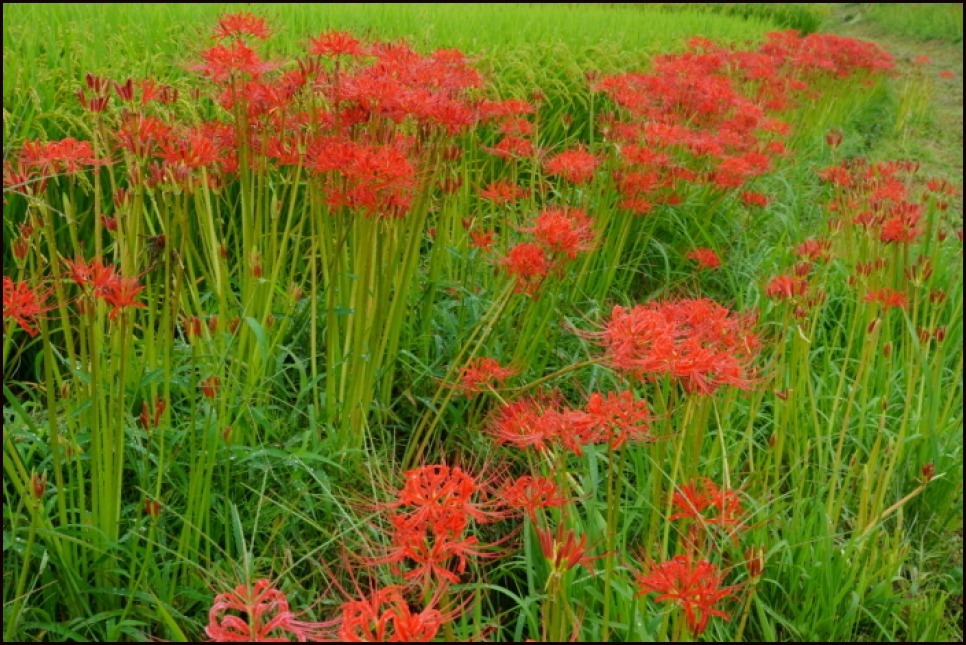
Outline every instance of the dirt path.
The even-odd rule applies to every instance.
[[[963,181],[963,42],[953,43],[946,41],[921,41],[888,32],[867,17],[862,4],[840,4],[833,4],[832,14],[824,30],[833,33],[875,42],[894,56],[901,79],[919,75],[923,80],[931,105],[926,119],[911,122],[902,134],[887,144],[888,152],[901,156],[920,159],[927,174],[944,177],[961,186]],[[902,88],[901,80],[897,80],[897,87]]]

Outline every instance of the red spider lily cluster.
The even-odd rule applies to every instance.
[[[106,265],[98,260],[88,262],[81,259],[67,261],[69,277],[84,290],[85,301],[103,301],[110,307],[109,318],[114,319],[127,308],[142,308],[146,305],[138,300],[138,296],[144,288],[136,277],[122,277],[113,265]],[[46,304],[50,294],[31,286],[25,281],[16,282],[8,276],[3,277],[3,319],[13,321],[31,336],[35,336],[38,331],[36,326],[37,318],[51,310],[53,306]],[[85,310],[81,304],[79,311]]]
[[[97,111],[107,111],[112,86],[126,103],[117,114],[116,128],[104,130],[107,151],[96,156],[90,143],[68,139],[44,143],[27,141],[4,167],[4,187],[31,195],[42,190],[48,177],[60,173],[72,173],[103,164],[128,152],[138,161],[128,165],[129,183],[189,190],[201,185],[220,186],[236,178],[243,161],[253,170],[301,166],[312,171],[327,190],[329,205],[383,217],[405,216],[420,185],[419,171],[432,161],[428,142],[467,130],[485,116],[482,100],[469,98],[470,91],[482,87],[482,79],[461,53],[444,49],[425,56],[400,43],[362,43],[340,32],[328,32],[313,39],[307,52],[290,71],[281,72],[282,62],[264,61],[252,40],[272,35],[264,20],[249,14],[231,14],[222,18],[212,34],[216,44],[201,52],[201,61],[192,68],[213,84],[217,102],[224,110],[223,116],[199,123],[172,121],[169,111],[160,116],[151,104],[171,101],[173,91],[150,81],[115,82],[91,76],[87,87],[97,95]],[[134,104],[134,87],[141,88],[141,104]]]
[[[948,182],[936,179],[922,180],[915,176],[920,167],[914,162],[885,162],[872,164],[859,160],[851,160],[824,169],[819,172],[820,179],[834,187],[836,193],[827,208],[835,217],[831,226],[861,230],[865,235],[886,245],[895,244],[906,245],[919,239],[926,231],[924,217],[929,207],[942,211],[948,208],[950,198],[957,194],[957,190]]]
[[[734,491],[720,488],[709,478],[700,478],[677,487],[673,497],[673,504],[677,512],[668,519],[672,521],[680,519],[691,519],[705,526],[713,525],[732,531],[742,527],[744,512],[738,494]]]
[[[489,423],[489,431],[497,444],[542,451],[556,446],[580,456],[585,447],[593,445],[606,445],[615,450],[628,442],[650,442],[656,440],[650,431],[651,416],[647,402],[637,398],[628,390],[617,393],[592,393],[583,409],[568,408],[557,393],[546,393],[509,402],[496,410]]]
[[[529,102],[521,99],[509,99],[502,101],[492,101],[481,103],[480,112],[483,121],[489,123],[495,123],[502,137],[493,147],[483,147],[488,152],[507,160],[516,160],[533,157],[536,153],[536,148],[532,139],[535,129],[533,122],[528,118],[536,113],[536,107]]]
[[[527,198],[532,192],[510,181],[505,180],[492,182],[479,191],[480,198],[491,202],[498,205],[512,203]]]
[[[486,486],[458,467],[431,465],[408,471],[405,476],[405,483],[395,499],[386,506],[391,512],[388,518],[390,547],[386,554],[371,559],[369,564],[389,564],[408,581],[421,583],[426,590],[445,583],[457,583],[472,559],[492,556],[474,535],[467,534],[473,522],[480,524],[500,520],[506,515],[498,509],[499,503],[485,499],[490,494]]]
[[[722,386],[728,385],[748,390],[753,384],[753,363],[759,351],[759,340],[753,329],[755,318],[748,315],[739,315],[708,299],[648,303],[630,309],[616,306],[602,331],[587,334],[598,341],[604,350],[603,362],[617,371],[638,379],[653,379],[667,376],[681,383],[688,392],[710,394]]]
[[[769,282],[765,290],[765,295],[776,300],[789,300],[802,296],[806,293],[808,286],[808,281],[804,278],[796,276],[780,275],[772,278]]]
[[[113,265],[105,265],[99,260],[88,262],[82,259],[76,259],[72,261],[65,261],[69,270],[69,276],[75,283],[89,292],[93,297],[102,299],[111,306],[109,317],[113,319],[127,307],[145,307],[145,304],[137,300],[139,294],[144,288],[136,277],[122,277]]]
[[[676,556],[668,561],[650,566],[647,571],[639,574],[637,581],[639,596],[657,592],[657,601],[674,603],[683,609],[691,636],[697,637],[704,632],[711,617],[717,616],[728,620],[728,614],[716,606],[721,602],[733,596],[737,586],[722,586],[724,575],[715,565],[705,560],[695,560],[692,556],[686,554]]]
[[[570,207],[548,207],[538,213],[533,226],[522,230],[533,235],[536,241],[520,243],[513,247],[503,259],[502,263],[510,275],[514,277],[517,291],[533,295],[547,276],[552,273],[559,274],[567,263],[575,259],[579,253],[592,249],[594,242],[593,220],[581,209]]]
[[[786,153],[782,139],[789,127],[767,113],[791,109],[800,98],[809,97],[811,79],[828,75],[847,76],[891,69],[891,58],[875,46],[832,36],[813,34],[803,38],[792,32],[769,34],[767,41],[755,52],[724,48],[706,39],[694,38],[686,52],[656,57],[651,73],[629,73],[601,78],[594,86],[625,111],[625,117],[604,116],[603,128],[619,146],[621,166],[615,170],[614,180],[622,195],[622,207],[634,214],[648,214],[659,204],[678,204],[687,185],[704,184],[719,190],[741,189],[771,168],[775,157]],[[767,206],[767,196],[744,188],[739,197],[749,206]]]

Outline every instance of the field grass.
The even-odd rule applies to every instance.
[[[935,3],[916,5],[902,5],[886,3],[874,3],[869,6],[868,17],[888,33],[892,33],[925,41],[930,40],[942,40],[954,43],[961,43],[963,38],[963,3]]]
[[[880,157],[923,111],[917,84],[892,76],[892,57],[874,45],[833,36],[771,33],[794,22],[812,31],[825,5],[630,6],[626,5],[4,5],[4,640],[236,640],[755,641],[956,640],[962,638],[962,177],[926,175],[915,161]]]

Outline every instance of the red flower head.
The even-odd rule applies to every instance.
[[[513,368],[504,368],[494,359],[486,357],[479,357],[469,362],[461,371],[459,388],[466,393],[476,393],[484,391],[494,382],[500,384],[517,373]]]
[[[352,57],[358,57],[364,55],[366,52],[360,42],[349,33],[340,31],[331,31],[320,34],[318,37],[312,39],[310,45],[309,50],[311,54],[329,56],[337,56],[344,55]]]
[[[582,148],[575,148],[558,154],[546,161],[545,168],[548,175],[561,177],[566,181],[578,184],[586,183],[591,179],[597,167],[600,163],[600,159]]]
[[[571,260],[575,259],[580,251],[590,250],[593,245],[594,236],[592,221],[584,210],[566,207],[558,208],[552,207],[545,209],[538,214],[534,227],[522,230],[534,233],[538,242],[544,246],[549,252],[565,256]]]
[[[805,259],[815,262],[823,262],[828,260],[831,243],[829,240],[808,239],[796,247],[796,254]]]
[[[495,232],[492,230],[482,230],[474,229],[469,232],[470,238],[470,246],[478,248],[485,252],[489,251],[495,240]]]
[[[35,325],[36,318],[51,308],[44,305],[46,295],[30,287],[25,281],[15,283],[9,276],[3,276],[3,316],[5,320],[9,319],[13,320],[18,324],[32,337],[39,333]]]
[[[368,598],[346,602],[342,606],[342,615],[337,637],[344,642],[427,642],[433,640],[439,628],[448,619],[441,612],[431,606],[418,613],[413,613],[408,602],[403,594],[403,587],[391,586],[373,592]]]
[[[536,508],[558,508],[566,504],[568,500],[560,495],[556,485],[551,478],[525,475],[509,483],[501,489],[499,496],[502,501],[507,507],[524,511],[532,520],[536,522]]]
[[[472,519],[482,523],[500,518],[500,514],[485,510],[483,503],[478,498],[486,493],[486,486],[477,482],[475,478],[458,467],[451,467],[443,465],[429,465],[407,471],[404,484],[395,501],[390,506],[396,509],[401,509],[406,518],[407,526],[421,531],[461,533]]]
[[[604,362],[614,369],[638,378],[654,378],[665,375],[678,379],[688,391],[710,394],[724,384],[746,389],[751,387],[751,365],[757,355],[759,340],[752,330],[754,317],[738,315],[708,299],[658,303],[654,302],[628,309],[618,306],[612,311],[611,318],[602,331],[588,335],[599,340],[604,349]]]
[[[298,621],[290,610],[286,595],[274,588],[268,580],[262,579],[251,585],[239,585],[232,591],[217,595],[209,612],[209,623],[205,629],[206,634],[215,642],[290,642],[293,636],[298,643],[316,640],[320,624]]]
[[[550,270],[551,266],[542,245],[527,242],[519,244],[512,248],[502,262],[508,272],[516,278],[516,292],[525,293],[532,295],[537,289]]]
[[[246,11],[232,14],[225,14],[220,17],[217,25],[213,31],[212,37],[216,40],[228,38],[239,39],[244,36],[249,36],[259,39],[266,39],[272,34],[266,23],[266,20]]]
[[[808,284],[804,278],[782,275],[772,278],[766,289],[766,296],[779,300],[791,299],[804,294],[807,288]]]
[[[721,601],[734,595],[735,586],[721,587],[724,576],[713,564],[704,560],[693,562],[690,555],[678,555],[669,561],[651,566],[649,574],[640,573],[637,578],[638,595],[645,595],[652,592],[661,594],[656,598],[660,602],[671,601],[684,608],[688,628],[692,636],[698,637],[705,631],[710,616],[716,616],[726,619],[730,617],[724,612],[714,606]]]
[[[593,562],[596,558],[588,555],[586,544],[587,538],[584,534],[578,539],[572,530],[564,530],[563,524],[557,526],[556,534],[552,533],[550,529],[538,528],[537,533],[542,552],[554,571],[566,571],[582,565],[588,572],[594,573]]]
[[[493,202],[495,204],[504,204],[513,202],[530,196],[530,191],[510,181],[497,181],[489,184],[483,189],[480,190],[479,195],[482,199]]]
[[[866,294],[863,299],[867,302],[879,303],[885,311],[894,307],[904,309],[908,304],[908,300],[906,296],[903,292],[888,288],[882,288],[873,290]]]
[[[597,427],[595,443],[607,443],[611,449],[618,449],[626,442],[652,442],[654,438],[650,431],[650,422],[652,418],[647,401],[635,398],[630,390],[616,393],[612,391],[605,396],[595,392],[590,395],[583,414]]]
[[[565,417],[560,410],[559,396],[546,394],[534,398],[523,398],[504,405],[495,415],[489,424],[489,430],[498,444],[509,444],[519,448],[531,447],[537,450],[545,450],[549,443],[557,439]]]
[[[713,481],[707,478],[700,478],[677,488],[673,496],[673,506],[679,511],[670,517],[670,521],[689,518],[703,525],[716,525],[733,532],[743,527],[743,518],[744,512],[737,492],[719,488]]]
[[[721,260],[712,248],[695,248],[687,255],[687,259],[695,261],[700,269],[714,269],[721,266]]]

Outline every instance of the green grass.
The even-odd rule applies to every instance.
[[[872,3],[867,16],[886,32],[925,41],[930,40],[942,40],[954,43],[961,43],[963,39],[963,3],[930,3],[916,4]]]

